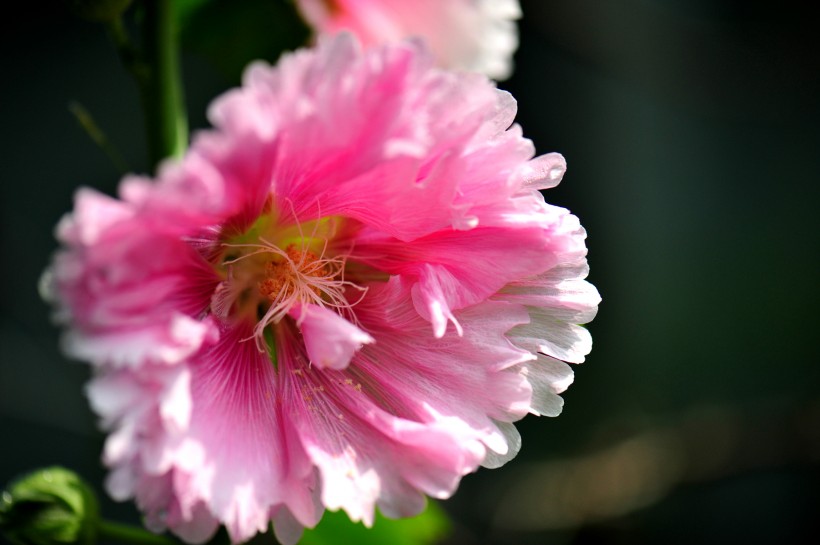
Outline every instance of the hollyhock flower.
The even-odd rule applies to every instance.
[[[325,509],[346,511],[351,519],[372,524],[375,506],[389,517],[411,516],[423,510],[426,496],[448,498],[462,477],[481,466],[498,467],[517,453],[521,441],[512,423],[528,413],[557,416],[573,373],[565,362],[582,362],[592,343],[582,324],[594,318],[599,297],[586,280],[585,231],[568,211],[546,204],[537,190],[557,185],[566,167],[560,154],[534,157],[534,148],[514,122],[516,102],[481,75],[440,71],[418,43],[362,52],[348,34],[311,49],[284,56],[276,67],[256,63],[246,70],[243,86],[216,99],[208,112],[215,129],[199,133],[183,160],[163,164],[156,179],[131,176],[122,181],[117,200],[88,189],[78,190],[74,211],[60,222],[56,233],[62,245],[44,279],[44,293],[55,302],[57,319],[65,325],[64,348],[70,356],[91,362],[95,373],[87,392],[108,436],[102,459],[112,469],[105,486],[116,499],[135,498],[151,529],[169,529],[188,542],[202,542],[223,523],[235,543],[266,530],[271,520],[281,542],[295,543],[304,527],[314,527]]]
[[[518,45],[517,29],[514,21],[522,16],[518,0],[297,0],[297,6],[305,19],[319,35],[333,34],[346,30],[354,33],[365,47],[396,42],[409,37],[420,37],[427,41],[439,65],[448,68],[475,71],[496,79],[506,79],[512,71],[512,56]]]

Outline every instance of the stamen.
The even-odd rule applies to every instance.
[[[285,249],[290,262],[281,262],[271,261],[265,264],[266,278],[258,283],[260,293],[272,301],[277,300],[283,291],[285,299],[295,292],[295,279],[293,273],[298,273],[307,278],[326,279],[331,278],[335,275],[329,273],[328,269],[312,251],[298,251],[293,244]],[[317,295],[321,296],[322,292],[317,286],[311,284],[309,288]]]
[[[312,251],[304,247],[300,249],[294,244],[290,244],[283,250],[261,236],[258,244],[237,244],[223,243],[225,247],[251,251],[222,263],[229,266],[229,279],[232,275],[233,266],[246,259],[264,254],[270,254],[274,258],[264,263],[264,277],[255,284],[260,296],[271,304],[255,326],[253,337],[260,352],[266,352],[264,333],[266,327],[283,319],[296,304],[305,303],[331,308],[345,315],[346,318],[358,323],[352,308],[362,300],[368,290],[344,279],[344,272],[347,255],[330,258],[324,257],[328,244],[326,239],[319,257]],[[347,287],[358,291],[362,294],[353,302],[348,302],[345,293]],[[315,240],[315,231],[308,240]]]

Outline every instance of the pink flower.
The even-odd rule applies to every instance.
[[[266,530],[271,519],[280,540],[291,544],[327,510],[344,509],[352,519],[372,523],[375,505],[390,517],[412,516],[424,509],[425,495],[444,499],[453,493],[461,477],[481,465],[497,468],[515,455],[521,443],[513,423],[528,413],[557,416],[573,373],[565,362],[582,362],[592,344],[581,324],[593,319],[600,298],[586,278],[585,231],[568,211],[546,204],[537,189],[556,186],[566,168],[560,154],[534,157],[533,145],[513,122],[516,102],[479,74],[441,72],[417,45],[406,44],[362,54],[349,35],[285,56],[276,68],[257,63],[246,70],[243,86],[216,99],[208,113],[216,129],[199,134],[183,160],[164,164],[155,180],[129,176],[121,183],[118,200],[84,188],[77,193],[75,210],[57,226],[62,247],[46,277],[45,292],[55,302],[58,320],[66,326],[64,348],[70,356],[92,362],[94,373],[87,395],[109,434],[102,457],[111,470],[106,487],[116,499],[135,498],[152,529],[168,528],[188,542],[203,542],[223,523],[236,543]]]
[[[522,16],[518,0],[297,0],[297,5],[307,22],[321,35],[334,34],[344,30],[353,32],[366,47],[388,43],[394,43],[409,37],[418,37],[427,41],[441,67],[480,72],[496,79],[506,79],[512,71],[512,56],[518,45],[517,30],[514,21]]]

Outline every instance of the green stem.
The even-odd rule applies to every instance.
[[[187,120],[184,107],[182,85],[179,61],[179,51],[177,31],[172,6],[173,0],[145,0],[144,42],[145,56],[149,69],[148,77],[144,81],[140,82],[146,117],[146,126],[150,160],[153,167],[160,161],[168,157],[182,157],[187,146],[188,135]]]
[[[97,527],[99,540],[97,541],[108,543],[119,543],[139,545],[178,545],[178,542],[170,538],[152,533],[141,528],[110,521],[100,520]]]

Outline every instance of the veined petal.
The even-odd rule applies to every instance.
[[[111,365],[115,367],[135,367],[147,362],[159,362],[169,364],[177,364],[197,352],[201,347],[214,341],[218,334],[212,323],[196,321],[182,315],[171,316],[168,323],[142,327],[138,330],[133,329],[129,331],[124,329],[96,332],[88,334],[80,330],[69,331],[62,337],[62,347],[65,353],[74,358],[91,361],[103,365]]]
[[[573,372],[569,365],[552,357],[539,355],[538,359],[533,362],[528,362],[525,366],[527,376],[533,388],[533,395],[531,409],[532,413],[547,416],[559,416],[563,406],[563,400],[557,394],[564,392],[573,381],[574,377]]]
[[[284,401],[280,383],[268,357],[258,352],[253,342],[242,341],[250,336],[250,327],[235,327],[224,332],[220,342],[202,355],[193,369],[191,384],[193,402],[197,410],[193,415],[187,437],[196,444],[201,445],[204,456],[200,467],[184,468],[185,458],[180,451],[176,463],[182,472],[191,476],[181,489],[177,489],[177,495],[190,498],[189,502],[202,501],[216,517],[224,523],[234,541],[243,541],[266,529],[272,508],[286,506],[303,525],[312,526],[318,519],[311,493],[312,471],[298,443],[293,438],[292,423],[285,419]]]
[[[420,422],[390,414],[377,401],[382,392],[354,380],[360,375],[349,368],[342,372],[320,372],[303,365],[304,357],[299,355],[300,347],[286,345],[280,350],[278,360],[286,378],[286,388],[293,394],[288,402],[301,442],[321,476],[322,503],[329,509],[344,509],[352,519],[372,525],[375,506],[384,504],[393,514],[416,515],[425,504],[420,492],[444,498],[451,494],[461,476],[475,469],[485,452],[476,432],[459,419],[450,418]]]
[[[478,303],[502,288],[509,282],[548,268],[558,260],[545,243],[541,228],[510,230],[498,228],[477,228],[469,231],[444,231],[407,243],[385,237],[379,238],[365,234],[358,238],[354,258],[379,269],[417,281],[412,290],[413,300],[420,315],[431,321],[436,337],[442,337],[448,321],[453,322],[457,330],[461,330],[452,313],[456,310]]]
[[[505,438],[506,449],[500,451],[488,450],[486,455],[481,466],[490,469],[499,468],[514,458],[520,450],[522,442],[521,437],[514,425],[508,422],[497,422],[496,425]]]

